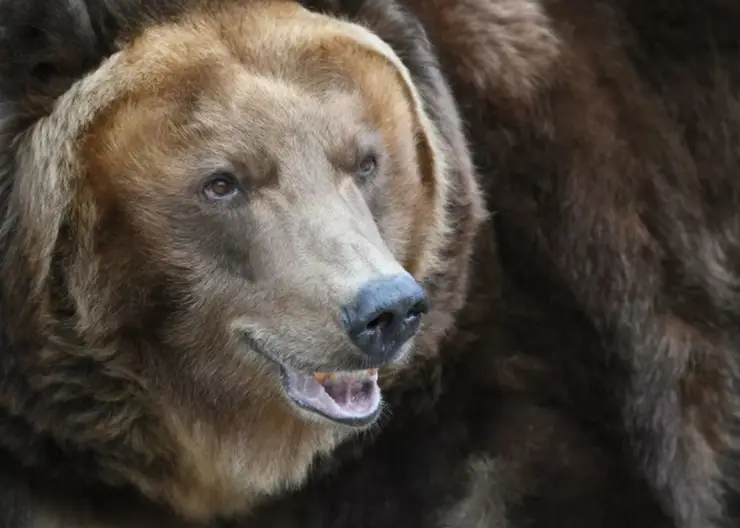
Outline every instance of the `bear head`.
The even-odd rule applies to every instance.
[[[15,80],[4,76],[3,155],[0,179],[3,257],[0,446],[26,467],[86,485],[128,486],[192,519],[206,519],[241,512],[259,498],[302,482],[313,459],[376,421],[383,408],[380,384],[391,385],[419,356],[430,355],[459,307],[473,231],[483,211],[454,115],[442,119],[429,110],[429,100],[393,49],[367,29],[281,1],[243,2],[190,3],[108,37],[93,12],[70,9],[59,30],[87,36],[68,46],[46,46],[32,56],[44,59]]]

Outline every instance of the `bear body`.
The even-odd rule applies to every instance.
[[[293,2],[171,0],[159,2],[68,1],[56,12],[44,2],[0,3],[2,161],[3,349],[0,359],[0,526],[105,528],[409,526],[451,528],[597,527],[708,528],[732,522],[737,376],[736,250],[740,114],[737,110],[738,6],[718,0],[700,6],[690,1],[364,0]],[[353,364],[335,327],[334,309],[354,277],[403,266],[426,290],[430,305],[406,360],[380,366],[384,411],[374,426],[361,430],[328,424],[287,403],[269,366],[253,352],[265,336],[286,364],[313,372]],[[261,175],[253,201],[234,202],[225,217],[186,200],[183,181],[214,166],[198,149],[231,156],[230,173]],[[353,163],[323,154],[346,151],[363,126],[375,127],[381,175],[366,186],[325,175]],[[254,340],[234,348],[234,327]],[[257,144],[262,148],[253,158],[233,159]],[[359,244],[370,261],[348,252]]]

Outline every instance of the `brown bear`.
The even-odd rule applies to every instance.
[[[250,509],[266,497],[302,484],[312,461],[377,423],[385,408],[378,380],[414,364],[414,345],[429,351],[450,325],[455,306],[460,304],[474,229],[484,214],[449,93],[441,91],[439,105],[450,105],[449,116],[432,115],[397,53],[363,26],[312,12],[293,2],[205,2],[147,8],[133,4],[123,15],[99,3],[89,10],[84,3],[52,4],[1,4],[4,29],[2,160],[2,351],[0,355],[0,526],[13,528],[210,526]]]
[[[291,2],[262,0],[70,1],[55,6],[40,1],[0,3],[2,122],[2,387],[0,394],[0,519],[5,526],[107,528],[134,526],[341,527],[710,527],[730,519],[724,487],[732,486],[736,381],[734,291],[736,164],[737,8],[731,2],[471,0],[350,0],[303,2],[313,15]],[[486,220],[462,129],[466,129],[490,215]],[[351,331],[368,299],[385,307]],[[389,347],[379,328],[404,328]],[[300,485],[300,490],[265,505],[266,498]]]

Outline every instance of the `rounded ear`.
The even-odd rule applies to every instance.
[[[363,48],[383,57],[395,70],[406,91],[409,102],[416,120],[416,132],[417,158],[420,164],[421,175],[432,206],[430,211],[425,211],[423,222],[426,226],[427,234],[417,262],[419,267],[413,271],[420,276],[426,276],[435,269],[449,228],[447,205],[449,177],[447,164],[448,150],[437,126],[430,117],[424,101],[406,66],[390,46],[369,30],[362,26],[351,22],[339,21],[342,36],[350,39]]]
[[[43,312],[46,287],[52,271],[52,255],[58,248],[58,238],[65,224],[71,193],[70,184],[79,173],[73,144],[75,136],[122,81],[115,71],[115,60],[104,67],[104,61],[113,55],[120,41],[142,29],[151,21],[160,20],[184,7],[187,0],[32,0],[0,0],[0,249],[5,276],[18,278],[2,287],[2,303],[13,308],[13,318],[34,320],[33,314],[23,312],[23,307]]]
[[[49,118],[59,100],[73,84],[99,65],[106,55],[100,33],[96,31],[85,0],[0,0],[0,246],[4,276],[15,278],[2,288],[2,303],[13,307],[12,319],[34,321],[44,308],[43,290],[48,281],[53,253],[64,221],[69,193],[61,172],[71,172],[73,168],[55,162],[63,154],[50,135],[39,131],[35,125],[40,118]],[[96,2],[99,17],[103,15],[102,6],[107,0]]]
[[[2,287],[2,302],[4,306],[13,306],[10,321],[36,321],[45,304],[39,296],[49,276],[51,261],[63,219],[68,193],[60,187],[60,180],[53,167],[47,166],[55,151],[51,145],[34,145],[33,123],[42,117],[49,115],[58,99],[73,83],[98,64],[103,55],[84,0],[0,0],[0,244],[4,277],[13,279]]]

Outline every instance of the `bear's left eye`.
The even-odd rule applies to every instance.
[[[205,183],[202,190],[203,194],[207,199],[216,201],[230,198],[236,195],[240,190],[239,184],[234,175],[226,172],[220,172],[211,176]]]
[[[376,154],[370,154],[363,157],[357,167],[356,172],[356,177],[360,183],[364,183],[374,176],[377,170],[377,166],[378,164]]]

